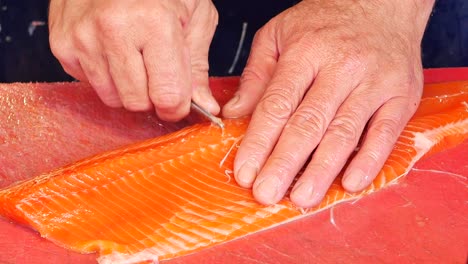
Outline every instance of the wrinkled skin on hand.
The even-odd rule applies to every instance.
[[[216,115],[219,111],[219,106],[212,96],[208,87],[208,51],[218,20],[218,12],[210,0],[50,0],[49,16],[50,43],[52,52],[58,59],[67,73],[80,80],[89,82],[106,105],[113,107],[123,107],[132,111],[146,111],[154,108],[160,118],[169,121],[176,121],[187,115],[190,109],[190,99]]]
[[[290,194],[290,200],[300,207],[312,207],[320,202],[334,179],[345,166],[348,159],[363,135],[361,148],[345,169],[342,184],[348,192],[357,192],[368,186],[382,167],[402,129],[415,111],[419,103],[423,84],[420,45],[424,30],[434,1],[327,1],[305,0],[274,18],[256,34],[248,62],[241,78],[241,84],[237,95],[223,108],[223,115],[229,117],[241,116],[253,112],[251,123],[236,156],[234,168],[235,178],[240,185],[253,188],[253,194],[258,201],[265,204],[275,203],[282,199],[297,174],[311,155],[311,160]]]

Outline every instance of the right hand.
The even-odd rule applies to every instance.
[[[177,121],[189,114],[191,98],[215,115],[220,111],[219,106],[211,94],[208,83],[208,51],[218,20],[218,13],[211,0],[97,0],[50,0],[49,13],[50,46],[53,53],[60,62],[66,72],[81,81],[88,81],[106,105],[113,107],[123,107],[132,111],[146,111],[154,108],[161,119],[168,121]]]

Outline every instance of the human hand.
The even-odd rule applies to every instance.
[[[382,167],[401,131],[417,108],[422,91],[423,80],[420,53],[420,43],[434,1],[327,1],[305,0],[274,18],[259,31],[255,37],[247,65],[242,75],[238,94],[223,108],[223,116],[236,117],[253,113],[250,125],[235,158],[234,171],[237,182],[244,187],[252,187],[255,198],[263,204],[275,203],[281,200],[297,174],[310,157],[312,158],[290,194],[291,201],[301,207],[312,207],[320,202],[333,181],[344,167],[365,131],[360,149],[345,170],[342,182],[345,189],[350,192],[360,191],[369,185]]]
[[[126,1],[104,0],[51,0],[49,9],[50,43],[52,52],[58,59],[66,72],[81,81],[88,81],[105,104],[112,107],[123,107],[132,111],[147,111],[154,107],[159,117],[168,121],[176,121],[187,115],[190,110],[191,99],[215,115],[219,112],[219,106],[211,94],[208,84],[208,51],[218,20],[218,12],[210,0],[148,0]]]

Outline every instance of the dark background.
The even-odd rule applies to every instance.
[[[31,21],[47,21],[47,12],[48,0],[0,0],[0,82],[59,81],[74,80],[63,71],[59,63],[51,54],[48,43],[48,34],[47,25],[36,27],[32,32]],[[257,0],[253,1],[237,0],[214,0],[221,18],[210,51],[210,76],[240,75],[249,53],[250,44],[256,31],[271,18],[298,1],[288,0],[277,1],[271,0]],[[424,68],[468,66],[468,0],[438,0],[429,22],[422,44],[423,53],[422,55]],[[246,27],[244,41],[239,53],[238,63],[233,63],[239,45],[239,41],[243,27]]]

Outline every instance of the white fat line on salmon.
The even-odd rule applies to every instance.
[[[230,154],[234,148],[240,141],[243,137],[244,136],[241,136],[235,140],[229,149],[226,154],[220,162],[219,165],[220,169],[221,168],[225,162],[227,158]]]
[[[234,171],[230,170],[226,169],[225,172],[226,177],[227,175],[227,181],[224,183],[229,183],[231,180],[232,176],[231,176],[233,172]]]
[[[443,125],[443,126],[422,132],[413,132],[414,149],[415,149],[417,153],[412,159],[408,167],[407,172],[413,167],[414,163],[430,150],[433,146],[437,144],[447,136],[447,134],[464,134],[468,133],[468,119],[464,119],[457,122],[452,123]]]
[[[409,163],[405,171],[389,182],[386,186],[396,184],[400,178],[408,174],[412,170],[415,163],[436,145],[440,143],[445,138],[449,135],[456,134],[468,134],[468,119],[463,119],[456,122],[449,123],[436,128],[433,128],[423,132],[417,132],[409,131],[413,135],[412,139],[414,143],[413,147],[417,154],[409,160]],[[462,104],[468,108],[468,102],[462,102]],[[380,187],[384,186],[386,182],[382,182]],[[395,144],[402,144],[402,142],[398,142]],[[413,126],[407,125],[407,128]],[[418,128],[418,125],[413,127]]]
[[[309,212],[309,208],[305,208],[302,207],[298,208],[302,215],[304,215],[308,213]]]
[[[414,146],[418,154],[414,159],[418,160],[435,145],[437,144],[447,136],[446,134],[468,134],[468,119],[464,119],[454,123],[447,124],[443,126],[422,132],[417,132],[413,133],[414,135]]]

